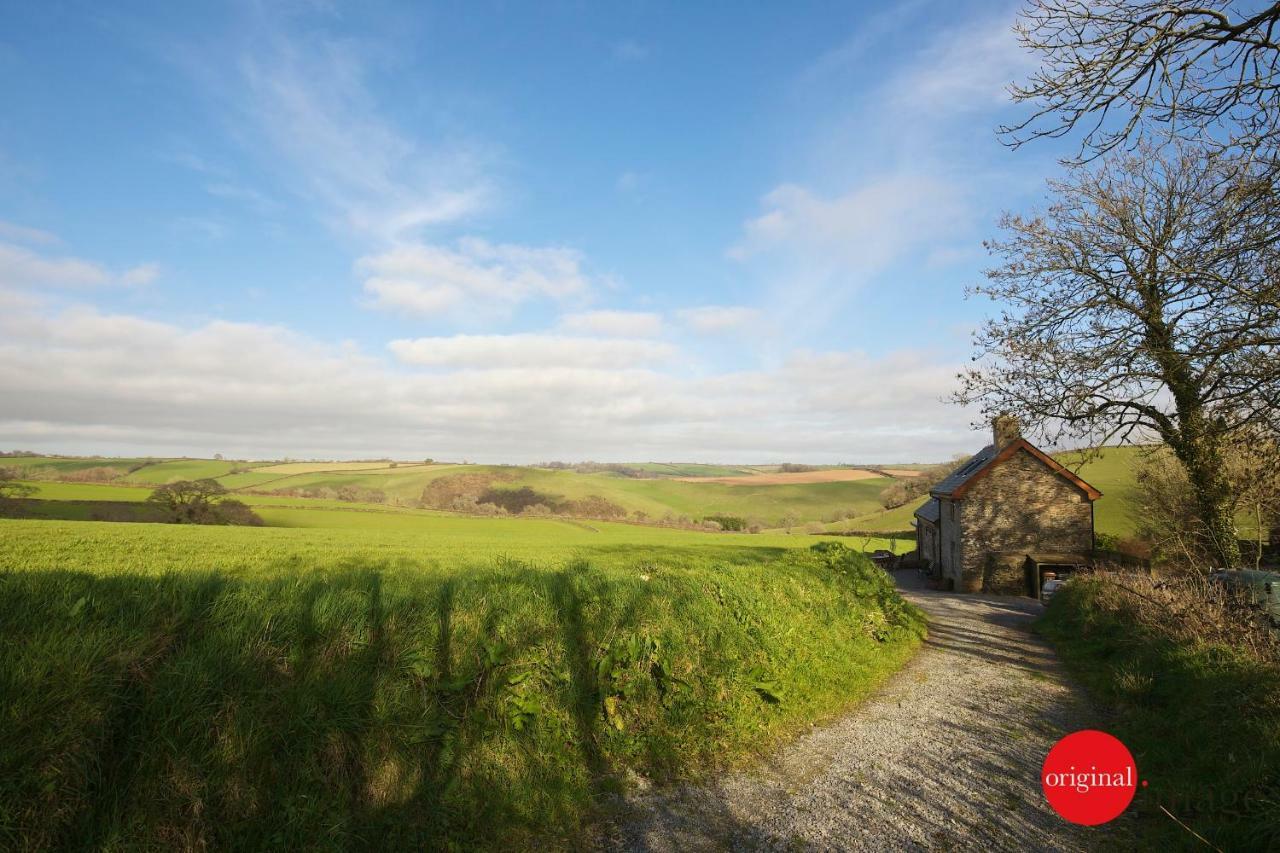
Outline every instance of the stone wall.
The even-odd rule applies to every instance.
[[[962,564],[960,560],[962,543],[958,533],[958,526],[961,516],[957,509],[958,502],[945,498],[940,498],[940,519],[939,564],[941,568],[940,576],[952,579],[959,589],[960,573],[958,567]]]
[[[959,504],[960,523],[959,574],[973,587],[980,577],[986,591],[1022,594],[1025,588],[1018,556],[1033,552],[1089,553],[1093,546],[1092,506],[1085,494],[1028,452],[1019,451],[972,485]]]
[[[938,569],[938,531],[935,524],[922,520],[918,520],[917,535],[917,550],[918,558],[929,562],[931,571],[936,573]]]

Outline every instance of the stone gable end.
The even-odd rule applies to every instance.
[[[973,483],[957,507],[961,575],[975,586],[977,577],[983,579],[983,588],[993,592],[1021,593],[1024,589],[1020,557],[1030,552],[1088,553],[1093,547],[1093,516],[1091,502],[1082,490],[1025,450],[1020,450]]]

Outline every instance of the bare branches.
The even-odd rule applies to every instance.
[[[1220,467],[1222,451],[1235,436],[1280,434],[1280,300],[1276,299],[1280,254],[1280,195],[1272,190],[1265,166],[1244,156],[1180,145],[1159,148],[1142,144],[1135,153],[1109,155],[1095,167],[1076,166],[1065,180],[1051,183],[1055,201],[1041,217],[1004,216],[1002,237],[986,245],[999,262],[972,292],[992,298],[1001,308],[975,335],[974,367],[962,374],[958,402],[980,405],[984,415],[1008,411],[1039,427],[1051,441],[1113,439],[1142,442],[1157,438],[1171,446],[1197,490],[1206,527],[1225,563],[1234,560],[1234,529]]]
[[[1280,141],[1280,3],[1252,4],[1228,0],[1205,0],[1199,3],[1123,0],[1087,3],[1076,0],[1029,0],[1015,29],[1022,46],[1040,57],[1041,67],[1026,83],[1011,88],[1015,101],[1033,104],[1036,110],[1021,123],[999,128],[1007,144],[1016,147],[1036,138],[1056,138],[1083,128],[1082,160],[1143,140],[1155,123],[1167,136],[1275,158]]]

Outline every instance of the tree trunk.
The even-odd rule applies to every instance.
[[[1216,447],[1206,447],[1202,445],[1188,453],[1189,448],[1184,447],[1178,454],[1186,468],[1200,517],[1205,529],[1210,552],[1217,560],[1222,568],[1237,568],[1240,563],[1240,553],[1231,490],[1222,461],[1220,453]]]

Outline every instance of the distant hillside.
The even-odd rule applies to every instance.
[[[1086,455],[1081,450],[1058,454],[1054,457],[1100,490],[1104,495],[1095,504],[1095,525],[1098,533],[1123,537],[1134,534],[1133,505],[1135,480],[1134,467],[1143,448],[1129,447],[1104,447],[1088,454],[1088,460],[1081,464]],[[863,515],[824,525],[827,532],[861,531],[876,532],[908,531],[912,530],[913,512],[929,498],[925,497],[891,510],[875,509]],[[908,466],[888,466],[894,469]]]
[[[609,470],[586,473],[559,468],[412,462],[245,462],[191,459],[12,457],[2,462],[34,480],[53,480],[143,487],[181,479],[212,478],[241,494],[277,494],[331,498],[341,496],[352,501],[418,507],[426,490],[449,491],[443,478],[468,478],[466,482],[508,491],[528,489],[544,502],[583,502],[597,497],[629,519],[655,521],[671,516],[699,521],[709,516],[735,517],[767,527],[779,527],[788,519],[796,523],[825,521],[844,515],[865,515],[879,509],[879,494],[893,479],[869,473],[850,472],[861,479],[840,480],[832,466],[816,466],[814,478],[825,482],[794,482],[805,478],[803,474],[778,476],[778,466],[726,466],[672,463],[638,463],[626,465],[656,476],[628,476]],[[729,482],[686,482],[686,477],[730,477]]]

